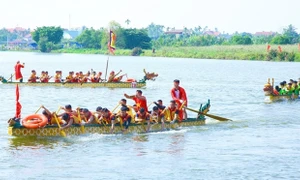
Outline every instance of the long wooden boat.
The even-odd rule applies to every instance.
[[[46,126],[38,129],[30,129],[26,128],[19,123],[12,123],[9,120],[8,134],[12,136],[26,137],[29,136],[40,136],[45,137],[50,136],[58,136],[62,135],[57,125]],[[74,125],[64,130],[67,136],[86,134],[84,133],[91,134],[111,134],[110,131],[111,125],[95,124],[91,124],[87,125],[84,125],[84,128],[81,127],[81,125]],[[205,124],[205,118],[202,114],[198,114],[196,118],[189,118],[186,120],[179,122],[178,121],[173,124],[169,122],[165,122],[165,129],[168,130],[174,129],[178,129],[178,127],[199,126]],[[126,133],[145,133],[146,128],[147,124],[131,123]],[[155,123],[151,125],[150,132],[156,132],[161,131],[161,123]],[[203,106],[201,105],[199,109],[200,112],[207,113],[210,107],[210,100]],[[122,127],[116,123],[114,133],[118,133],[122,132]]]
[[[16,85],[17,83],[22,86],[37,86],[41,87],[46,86],[59,87],[78,88],[87,88],[85,87],[92,88],[106,87],[109,88],[142,88],[146,86],[146,82],[119,82],[111,83],[113,82],[106,83],[108,82],[93,83],[89,82],[85,83],[54,83],[56,82],[40,83],[41,82],[34,83],[22,82],[24,83],[14,82],[4,82],[2,81],[3,84],[8,85]]]
[[[8,127],[8,134],[12,136],[23,136],[21,137],[28,136],[60,136],[60,131],[57,126],[53,125],[54,126],[47,126],[43,128],[37,129],[28,129],[23,126],[18,127],[14,127],[12,126]],[[92,124],[88,125],[84,125],[84,133],[81,128],[80,125],[73,125],[70,127],[64,130],[68,136],[71,135],[79,135],[87,133],[88,134],[110,134],[110,130],[111,126],[109,125],[103,126],[105,125]],[[176,129],[180,126],[181,127],[192,126],[197,126],[204,125],[205,123],[205,119],[188,118],[190,119],[183,121],[180,123],[177,122],[173,124],[169,123],[165,123],[165,126],[166,130],[175,129]],[[131,124],[128,129],[126,133],[145,133],[145,130],[146,124]],[[162,124],[158,123],[157,124],[153,124],[152,123],[150,132],[155,132],[162,131],[161,129],[161,125]],[[122,130],[119,124],[116,124],[114,132],[117,133],[122,132]]]

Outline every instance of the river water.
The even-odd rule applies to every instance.
[[[232,122],[219,122],[208,118],[206,126],[184,128],[174,131],[147,134],[107,135],[89,134],[64,138],[15,138],[7,135],[7,120],[15,114],[15,86],[0,85],[0,130],[0,179],[115,179],[300,179],[300,119],[299,102],[266,103],[262,89],[268,77],[273,77],[278,81],[299,78],[300,63],[243,61],[139,57],[110,57],[108,70],[117,71],[121,69],[128,74],[129,78],[141,79],[143,75],[142,69],[160,74],[156,81],[147,82],[147,86],[143,91],[149,102],[162,99],[167,103],[170,99],[170,90],[174,78],[181,79],[181,84],[186,90],[189,100],[189,107],[198,108],[200,103],[205,103],[209,98],[212,104],[210,113],[232,119]],[[31,114],[42,104],[54,111],[60,105],[71,104],[75,107],[87,107],[93,111],[98,105],[113,109],[125,93],[134,94],[136,89],[122,89],[90,88],[78,89],[55,87],[28,87],[20,86],[20,99],[23,115]],[[96,55],[53,54],[0,52],[0,75],[7,77],[13,72],[13,68],[17,60],[25,62],[26,67],[22,71],[26,80],[29,76],[32,68],[39,72],[46,69],[51,75],[57,70],[62,70],[66,76],[68,71],[86,71],[92,68],[97,71],[105,72],[107,56]],[[189,112],[190,117],[195,115]]]

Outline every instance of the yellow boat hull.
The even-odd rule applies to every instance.
[[[146,83],[144,82],[137,82],[133,83],[129,82],[109,83],[102,82],[100,83],[89,83],[91,82],[85,83],[64,83],[66,84],[60,83],[53,83],[55,82],[43,83],[38,82],[36,83],[29,83],[26,82],[17,84],[24,86],[38,86],[42,87],[47,86],[59,87],[76,88],[87,88],[85,87],[92,88],[104,87],[111,88],[142,88],[146,86]],[[17,83],[18,82],[5,82],[7,83],[2,83],[5,84],[12,85],[16,85]]]
[[[57,126],[47,126],[43,128],[37,129],[28,129],[22,126],[20,127],[8,127],[8,134],[12,136],[26,137],[27,136],[39,136],[43,137],[60,136],[60,132]],[[77,125],[78,126],[74,125],[64,130],[66,132],[67,136],[79,135],[84,134],[110,134],[110,130],[111,126],[109,125],[103,126],[105,125],[92,124],[94,125],[85,125],[84,128],[84,132],[83,132],[81,127]],[[205,124],[205,120],[188,119],[188,120],[177,123],[172,124],[168,123],[165,123],[165,128],[168,129],[175,129],[179,127],[199,126]],[[126,133],[145,133],[146,128],[147,124],[131,124],[128,129]],[[151,124],[151,128],[150,131],[153,132],[157,131],[161,131],[161,124],[159,123],[157,124]],[[122,132],[121,126],[117,124],[114,131],[115,133],[119,133]]]

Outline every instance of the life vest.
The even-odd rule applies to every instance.
[[[56,74],[54,78],[54,80],[56,83],[60,83],[61,81],[61,75],[60,74]]]
[[[183,112],[182,110],[178,110],[177,108],[172,109],[169,107],[168,107],[165,112],[165,119],[169,121],[170,121],[174,120],[175,114],[178,114],[178,119],[176,119],[181,121],[183,118]]]
[[[28,81],[34,83],[38,82],[36,81],[37,77],[37,76],[33,74],[32,73]]]
[[[103,115],[103,122],[104,120],[107,124],[111,124],[111,121],[114,120],[115,120],[115,116],[110,112],[108,112],[108,116],[104,117]]]
[[[142,115],[139,111],[136,115],[137,118],[144,120],[150,120],[150,114],[147,112],[146,112],[143,114]]]
[[[124,116],[119,116],[119,121],[120,119],[123,123],[129,120],[131,121],[131,116],[130,115],[126,113],[126,115]]]

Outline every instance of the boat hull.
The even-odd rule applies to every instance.
[[[7,82],[2,84],[9,85],[16,85],[17,83],[22,86],[34,86],[43,87],[47,86],[58,87],[77,88],[96,88],[100,87],[115,88],[142,88],[146,86],[146,82],[127,82],[111,83],[107,83],[103,82],[99,83],[89,83],[91,82],[85,83],[62,83],[53,83],[55,82],[43,83],[38,82],[36,83],[31,83],[23,82],[25,83],[13,82]]]
[[[27,137],[34,136],[48,137],[55,136],[60,136],[60,132],[57,126],[47,126],[43,128],[35,129],[29,129],[22,126],[18,127],[8,127],[8,134],[12,136],[24,137],[29,136]],[[86,125],[84,126],[84,130],[83,132],[83,128],[78,125],[74,125],[64,130],[66,132],[67,136],[79,135],[84,134],[111,134],[110,131],[111,126],[109,125],[104,126],[104,125],[93,124],[91,125]],[[168,129],[176,129],[179,127],[200,126],[205,124],[205,120],[188,119],[188,120],[177,123],[172,124],[168,123],[165,123],[165,128]],[[145,133],[146,128],[147,124],[131,124],[128,129],[126,133]],[[152,132],[161,131],[161,125],[162,124],[158,123],[156,124],[152,124],[151,127],[150,131]],[[122,127],[121,129],[120,125],[116,124],[114,132],[118,133],[122,132]]]

